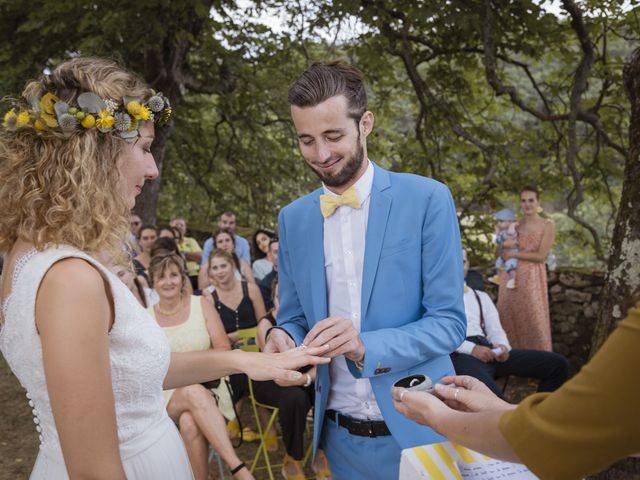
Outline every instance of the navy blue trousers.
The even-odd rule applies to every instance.
[[[468,354],[454,353],[451,357],[457,375],[467,375],[477,378],[487,385],[495,394],[502,398],[502,391],[494,380],[511,375],[522,377],[539,379],[538,392],[553,391],[560,387],[568,379],[569,367],[568,362],[565,357],[557,353],[544,351],[514,348],[510,351],[508,360],[504,362],[492,362],[486,363]]]

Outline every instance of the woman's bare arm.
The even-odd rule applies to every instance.
[[[318,356],[326,353],[326,346],[312,348],[296,348],[286,352],[276,354],[252,352],[245,352],[241,350],[223,351],[218,352],[213,350],[194,352],[172,353],[170,366],[163,385],[165,389],[176,388],[197,383],[201,383],[237,373],[244,373],[255,380],[270,380],[274,379],[291,380],[298,380],[303,376],[297,369],[307,365],[325,364],[329,362],[329,358]]]
[[[231,348],[229,341],[218,313],[213,306],[212,302],[202,297],[201,302],[203,314],[205,318],[205,323],[211,339],[212,349],[219,351],[230,350]]]
[[[108,333],[113,321],[113,310],[110,293],[101,274],[92,266],[83,260],[75,258],[61,260],[53,265],[44,277],[39,289],[36,302],[36,322],[42,345],[44,370],[52,411],[60,441],[67,470],[71,478],[112,479],[124,479],[125,475],[120,458],[114,398],[111,379],[108,338]]]
[[[265,337],[266,333],[272,326],[271,322],[265,318],[263,318],[258,322],[257,330],[256,341],[260,351],[263,351],[265,344]]]
[[[266,310],[260,289],[254,284],[247,283],[250,300],[252,303],[255,315],[256,326],[260,321],[266,314]]]
[[[245,261],[244,260],[240,260],[241,264],[241,272],[245,280],[246,280],[249,285],[256,285],[256,281],[254,276],[250,265]]]

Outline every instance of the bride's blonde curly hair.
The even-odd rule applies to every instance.
[[[122,192],[119,164],[126,142],[115,135],[100,134],[97,129],[78,130],[66,135],[59,130],[39,132],[29,127],[12,132],[0,128],[0,203],[4,212],[0,216],[0,252],[7,252],[19,237],[31,242],[40,250],[48,244],[66,244],[94,254],[118,254],[128,231],[129,208]],[[71,105],[80,93],[92,92],[104,99],[111,99],[119,103],[124,95],[147,100],[150,96],[150,89],[143,80],[108,59],[77,57],[62,64],[51,73],[27,84],[22,95],[26,99],[34,97],[39,99],[49,91]]]

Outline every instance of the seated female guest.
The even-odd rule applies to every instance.
[[[154,122],[166,122],[172,112],[167,99],[111,60],[75,57],[28,84],[22,95],[24,101],[4,115],[0,131],[0,203],[4,209],[0,219],[0,252],[5,253],[4,275],[0,293],[0,351],[26,391],[39,430],[40,448],[30,479],[75,478],[138,480],[154,478],[191,479],[192,473],[184,445],[162,402],[162,388],[178,388],[243,371],[255,379],[302,378],[297,369],[307,364],[327,363],[327,359],[316,357],[327,349],[298,349],[278,355],[237,351],[170,353],[167,337],[125,286],[106,266],[124,262],[122,246],[129,231],[129,214],[146,180],[157,179],[158,172],[151,150],[155,132]]]
[[[245,261],[239,258],[235,252],[235,238],[233,233],[229,230],[222,229],[217,231],[213,234],[214,244],[215,248],[229,253],[233,259],[233,268],[235,276],[238,280],[242,280],[255,285],[256,283],[250,265]],[[202,268],[199,277],[199,283],[201,290],[214,290],[210,287],[216,287],[211,283],[209,271],[209,263],[206,268]]]
[[[150,304],[147,291],[151,289],[146,288],[134,274],[131,268],[120,265],[116,265],[110,268],[110,269],[129,289],[141,305],[146,308]]]
[[[179,243],[179,239],[180,235],[178,229],[168,225],[163,225],[157,229],[158,234],[158,238],[168,238],[173,239],[176,243]]]
[[[199,351],[211,349],[216,350],[231,350],[219,317],[209,302],[200,297],[189,295],[186,288],[191,286],[184,268],[183,259],[174,253],[153,256],[149,271],[152,284],[161,300],[149,310],[164,331],[174,352]],[[208,445],[210,444],[227,464],[236,478],[253,478],[246,468],[244,463],[239,460],[228,438],[225,421],[217,406],[215,399],[207,389],[199,383],[164,392],[166,407],[170,417],[179,425],[180,433],[185,443],[195,478],[206,480],[207,476]]]
[[[274,237],[274,233],[265,229],[259,229],[254,233],[252,241],[254,256],[254,261],[252,265],[252,272],[257,282],[260,282],[267,274],[271,272],[273,268],[273,264],[267,257],[270,240]]]
[[[214,303],[232,345],[238,341],[237,330],[256,327],[259,320],[266,315],[261,294],[257,286],[237,279],[234,272],[234,258],[230,252],[217,248],[211,254],[209,261],[209,271],[215,290],[211,293]],[[254,382],[254,395],[259,402],[278,407],[288,415],[280,416],[280,423],[283,441],[288,452],[283,467],[284,479],[304,479],[300,462],[304,456],[303,439],[306,422],[306,416],[311,406],[309,396],[301,389],[292,389],[280,387],[270,380],[269,382]],[[233,375],[231,379],[234,401],[238,400],[247,392],[246,375]],[[267,434],[267,447],[277,449],[277,438],[274,431]]]
[[[640,367],[640,302],[635,305],[593,358],[586,364],[578,374],[553,393],[538,393],[528,397],[517,406],[506,403],[498,398],[479,380],[467,376],[445,377],[442,382],[456,387],[436,385],[436,395],[397,389],[393,393],[396,408],[411,419],[430,427],[451,440],[496,458],[524,463],[538,476],[545,479],[579,479],[602,470],[615,461],[640,452],[640,417],[637,413],[637,406],[640,401],[640,388],[637,382],[629,378],[629,373]]]
[[[148,270],[151,260],[151,250],[155,241],[158,237],[156,227],[152,225],[145,225],[140,228],[138,236],[138,242],[141,250],[139,254],[133,259],[133,263],[136,275],[143,277],[148,284]]]

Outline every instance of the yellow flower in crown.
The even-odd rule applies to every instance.
[[[51,93],[47,93],[40,99],[40,107],[42,112],[51,115],[55,114],[54,105],[59,99],[57,96]]]
[[[110,115],[108,110],[104,109],[99,112],[97,120],[95,124],[99,129],[104,130],[108,130],[112,128],[115,122],[114,116]]]
[[[34,124],[34,128],[37,130],[42,132],[47,130],[47,125],[43,119],[41,118],[39,118],[35,120]]]
[[[86,129],[93,128],[96,123],[95,117],[90,114],[86,114],[88,115],[85,115],[81,122],[81,125]]]
[[[59,98],[55,95],[51,93],[46,93],[40,101],[40,107],[41,111],[40,118],[45,122],[46,126],[50,128],[54,128],[58,126],[57,120],[54,107],[55,103],[59,101]]]
[[[24,126],[28,124],[30,119],[30,117],[29,112],[25,111],[21,111],[17,116],[16,123],[16,127],[19,128]]]
[[[17,116],[15,112],[15,109],[12,109],[5,113],[3,119],[5,127],[10,128],[14,128],[17,122]]]
[[[126,107],[128,112],[131,116],[137,120],[149,120],[151,116],[151,110],[147,107],[136,101],[132,101],[127,103]]]

